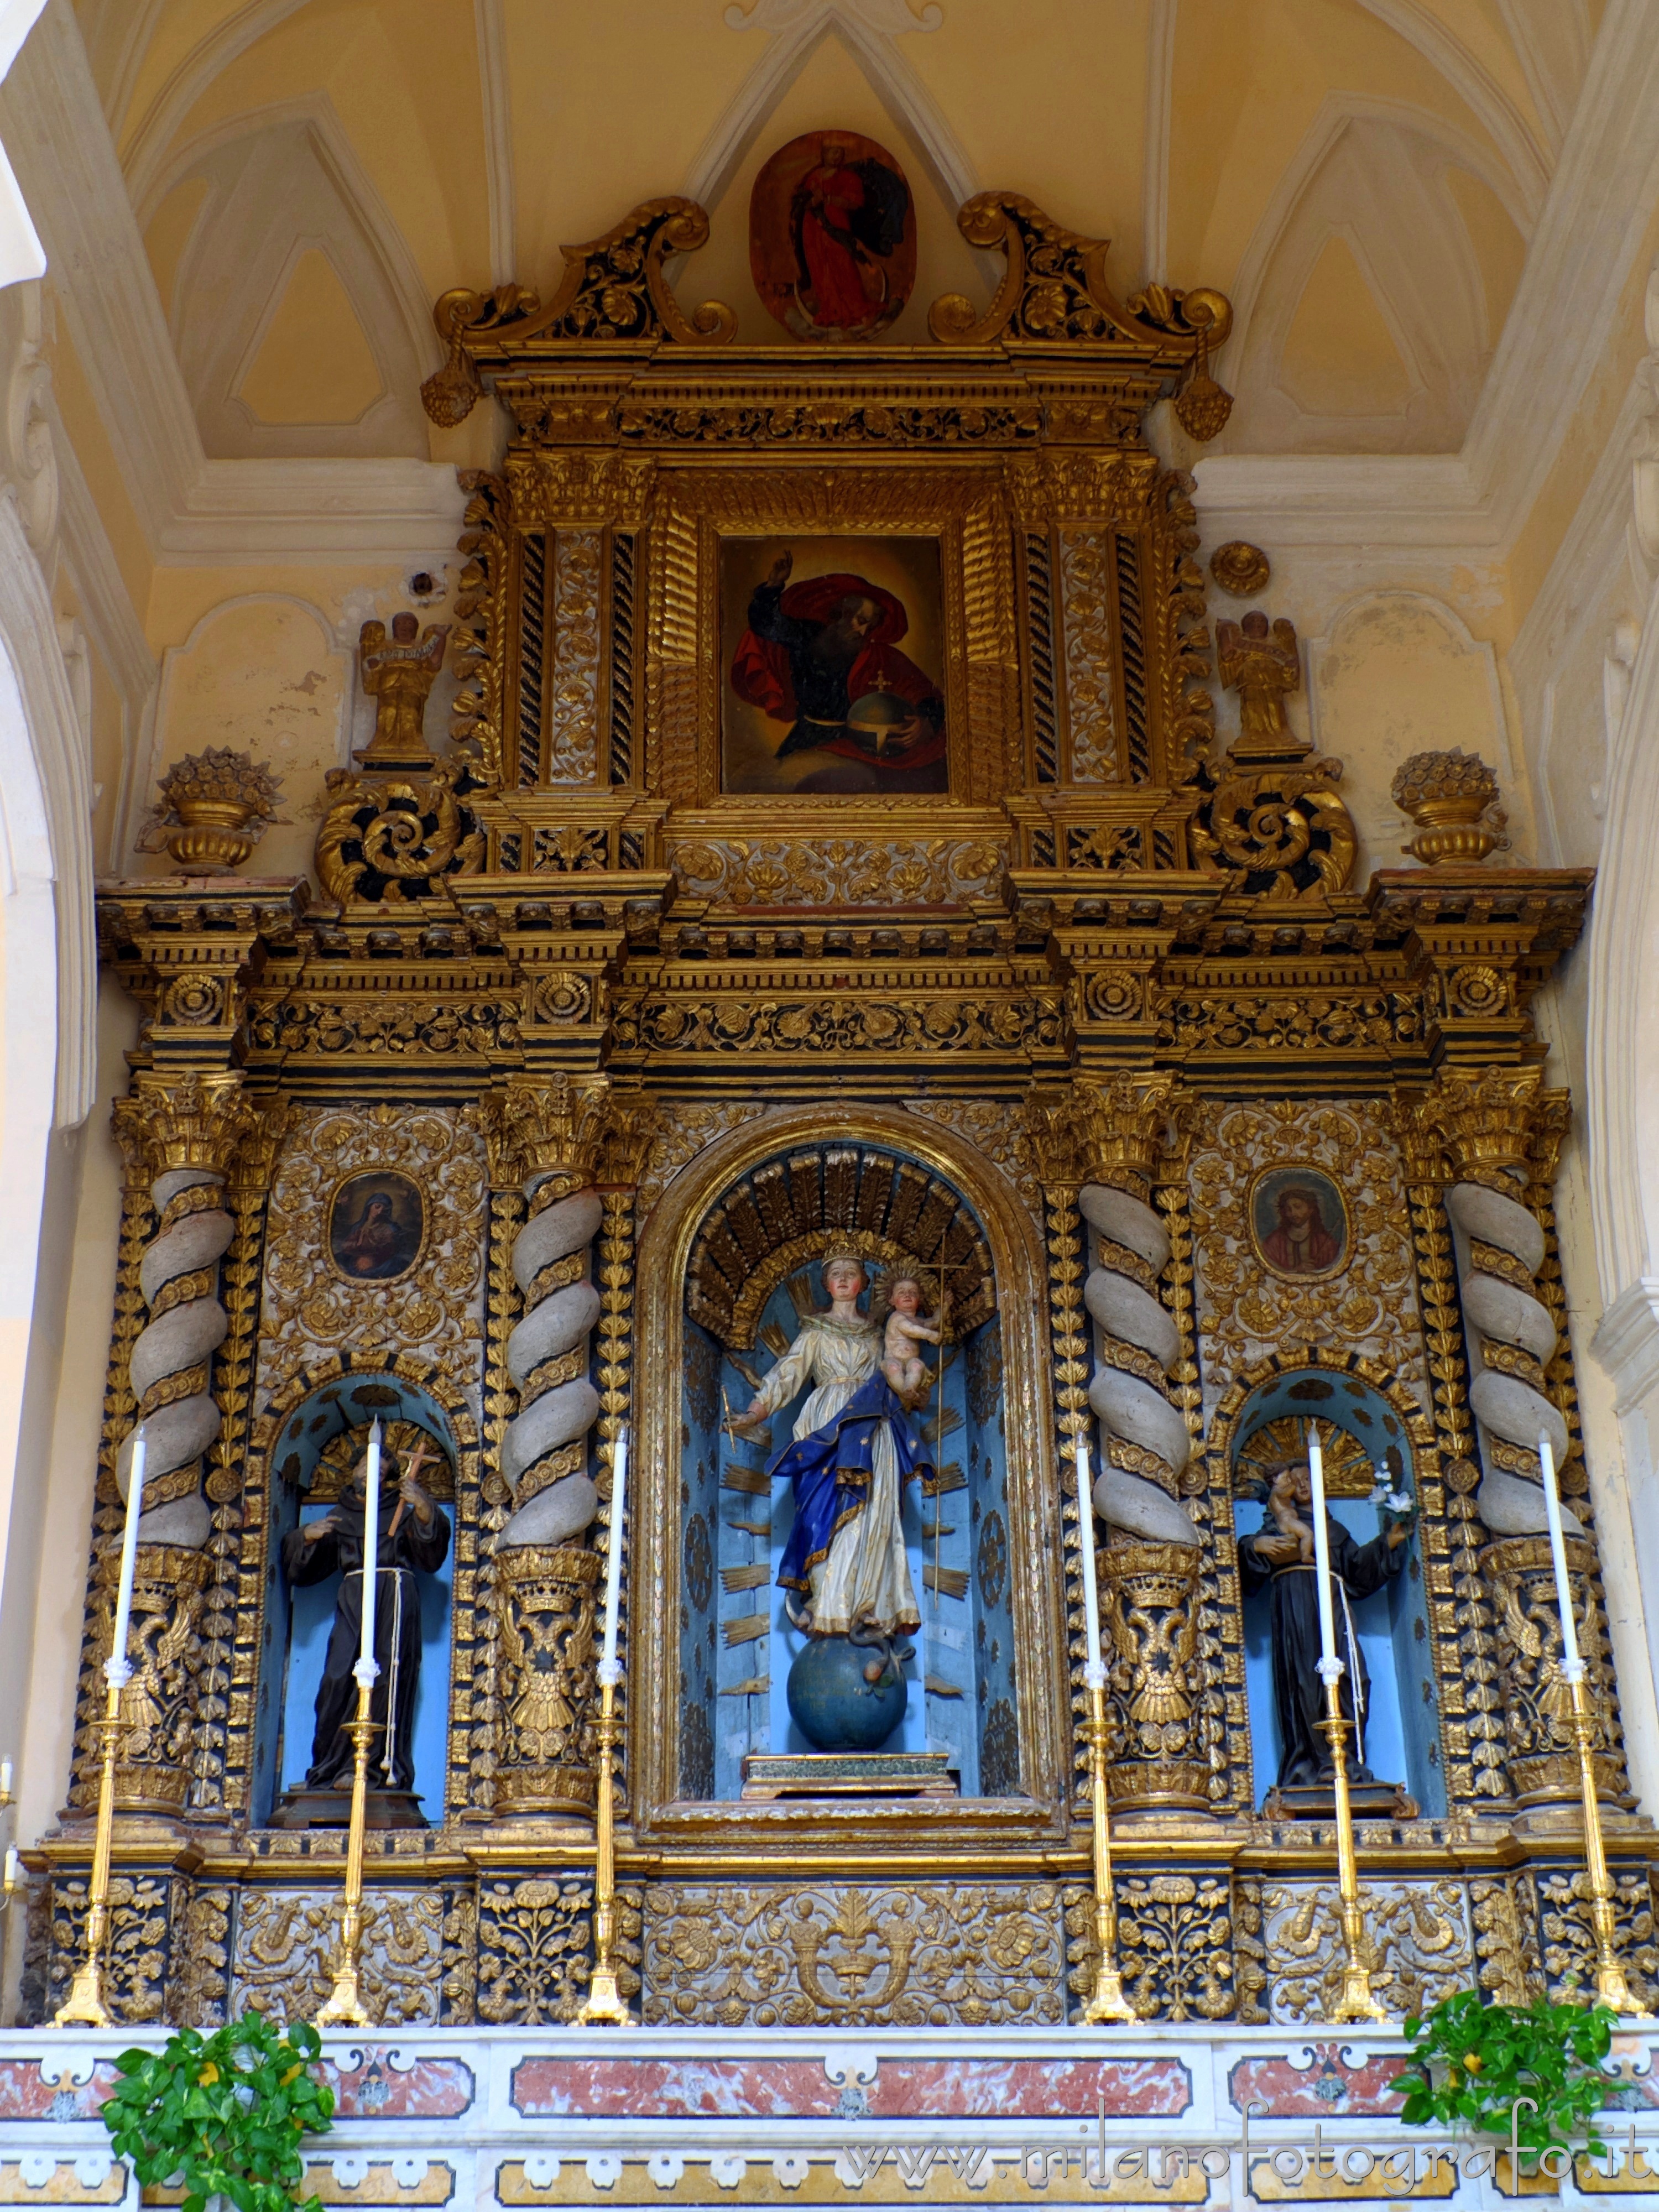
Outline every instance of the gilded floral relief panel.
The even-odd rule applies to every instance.
[[[299,1109],[276,1170],[270,1203],[258,1382],[262,1394],[277,1390],[301,1369],[342,1352],[383,1345],[390,1353],[422,1351],[436,1358],[445,1381],[467,1392],[475,1411],[480,1369],[486,1184],[482,1142],[457,1109],[380,1105]]]
[[[1367,1101],[1279,1101],[1257,1103],[1208,1102],[1201,1110],[1189,1171],[1206,1421],[1229,1385],[1254,1364],[1292,1345],[1322,1346],[1370,1357],[1391,1368],[1426,1410],[1430,1401],[1423,1329],[1413,1282],[1410,1219],[1400,1159],[1380,1104]]]

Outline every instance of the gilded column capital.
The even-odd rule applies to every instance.
[[[492,1188],[519,1187],[536,1177],[557,1176],[576,1189],[598,1181],[600,1155],[614,1117],[610,1082],[605,1076],[574,1080],[559,1072],[546,1080],[512,1080],[502,1089],[485,1093],[466,1114],[484,1139]]]
[[[1191,1123],[1197,1101],[1173,1073],[1121,1073],[1104,1082],[1079,1077],[1065,1087],[1048,1090],[1035,1085],[1026,1097],[1021,1146],[1022,1155],[1045,1187],[1104,1184],[1117,1188],[1145,1203],[1154,1185],[1178,1176],[1191,1140]]]
[[[1511,1196],[1530,1184],[1545,1192],[1553,1183],[1571,1111],[1567,1091],[1545,1089],[1540,1069],[1535,1066],[1496,1066],[1481,1071],[1443,1067],[1425,1092],[1395,1094],[1393,1118],[1411,1184],[1476,1182]]]
[[[114,1103],[112,1125],[132,1175],[151,1183],[169,1170],[198,1170],[228,1177],[242,1146],[259,1128],[259,1118],[244,1095],[244,1078],[239,1071],[206,1075],[191,1073],[173,1079],[149,1070],[136,1074],[132,1092]]]
[[[598,1181],[607,1188],[617,1189],[635,1188],[643,1178],[652,1150],[661,1130],[661,1112],[657,1100],[642,1093],[627,1096],[612,1093],[599,1153]]]

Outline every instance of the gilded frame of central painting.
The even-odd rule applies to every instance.
[[[957,810],[988,804],[1020,781],[1018,682],[1008,510],[1000,463],[975,467],[747,465],[664,469],[653,501],[648,635],[653,709],[647,734],[647,784],[678,808],[716,810],[722,824],[776,824],[814,816],[824,828],[874,799],[884,817],[936,818],[942,803]],[[732,611],[721,605],[722,567],[736,541],[780,544],[802,540],[844,542],[848,570],[891,564],[890,548],[907,540],[931,540],[939,556],[937,658],[927,670],[942,694],[948,775],[945,792],[736,792],[722,787],[722,731],[730,712]]]

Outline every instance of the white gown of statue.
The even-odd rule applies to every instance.
[[[903,1540],[897,1463],[890,1425],[883,1421],[873,1437],[872,1479],[864,1510],[834,1532],[828,1557],[810,1568],[813,1628],[818,1633],[845,1633],[856,1620],[872,1619],[884,1634],[919,1627],[920,1616]],[[789,1349],[765,1376],[753,1402],[755,1409],[769,1413],[787,1404],[809,1378],[814,1385],[793,1428],[796,1441],[811,1435],[838,1414],[878,1366],[882,1339],[879,1327],[865,1320],[850,1326],[821,1315],[806,1318]]]

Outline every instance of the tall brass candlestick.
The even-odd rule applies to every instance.
[[[374,1656],[378,1612],[378,1563],[381,1443],[381,1424],[377,1419],[371,1430],[365,1475],[362,1612],[360,1655],[353,1672],[359,1688],[356,1714],[348,1730],[354,1753],[353,1783],[340,1942],[331,1996],[316,2017],[316,2026],[359,2027],[372,2024],[361,1998],[359,1974],[362,1918],[362,1906],[369,1749],[376,1727],[371,1717],[372,1687],[380,1670]],[[386,1726],[395,1726],[395,1716],[388,1708]]]
[[[617,1986],[615,1962],[616,1918],[614,1832],[612,1799],[615,1753],[621,1729],[615,1709],[615,1692],[621,1670],[615,1660],[600,1665],[601,1709],[598,1729],[599,1753],[596,1820],[594,1926],[595,1960],[586,1999],[576,2016],[578,2025],[633,2025],[631,2015]]]
[[[109,2027],[112,2021],[102,1995],[103,1960],[109,1937],[108,1899],[112,1856],[114,1786],[118,1744],[125,1728],[120,1715],[121,1696],[132,1674],[127,1652],[139,1522],[142,1516],[147,1451],[143,1424],[136,1431],[129,1468],[125,1513],[111,1651],[103,1666],[106,1685],[105,1717],[100,1725],[102,1737],[100,1773],[93,1862],[89,1879],[86,1957],[76,1971],[66,2001],[54,2016],[54,2026]]]
[[[1570,1690],[1571,1727],[1579,1763],[1591,1924],[1596,1954],[1597,2000],[1621,2016],[1652,2017],[1637,2004],[1614,1949],[1614,1892],[1606,1855],[1595,1767],[1593,1717],[1586,1679],[1586,1667],[1577,1644],[1553,1449],[1548,1433],[1540,1432],[1539,1447],[1547,1526],[1554,1569],[1562,1633],[1561,1674]]]
[[[360,1660],[354,1672],[359,1686],[356,1715],[348,1729],[354,1753],[353,1785],[340,1941],[331,1995],[314,2021],[317,2027],[360,2027],[373,2024],[359,1991],[368,1757],[377,1725],[371,1718],[372,1685],[377,1670],[371,1661],[367,1671]]]
[[[1085,1623],[1085,1680],[1091,1698],[1087,1735],[1092,1820],[1092,1860],[1098,1960],[1094,1992],[1081,2014],[1082,2024],[1133,2023],[1139,2016],[1124,1990],[1117,1960],[1117,1920],[1111,1859],[1108,1796],[1108,1726],[1104,1695],[1106,1675],[1101,1652],[1089,1446],[1085,1437],[1079,1436],[1075,1446]]]
[[[598,1729],[599,1756],[597,1802],[594,1912],[595,1958],[587,1997],[577,2015],[578,2025],[632,2025],[631,2016],[617,1987],[614,1955],[616,1933],[613,1776],[620,1727],[615,1708],[615,1694],[623,1675],[617,1655],[621,1574],[625,1529],[629,1433],[625,1425],[619,1431],[613,1464],[609,1519],[610,1533],[602,1650],[597,1675],[601,1687],[601,1709]]]
[[[1340,1913],[1344,1953],[1342,1990],[1333,2016],[1337,2023],[1364,2020],[1388,2024],[1389,2016],[1373,1996],[1370,1973],[1365,1964],[1364,1925],[1359,1892],[1346,1760],[1346,1740],[1352,1726],[1341,1711],[1340,1684],[1346,1668],[1335,1650],[1322,1453],[1316,1426],[1310,1424],[1309,1460],[1322,1655],[1317,1668],[1326,1690],[1328,1717],[1321,1726],[1331,1746],[1338,1854]]]
[[[109,1936],[108,1898],[112,1854],[114,1782],[118,1743],[125,1728],[119,1713],[122,1692],[131,1671],[125,1662],[112,1659],[106,1662],[106,1711],[101,1723],[102,1753],[94,1855],[89,1879],[86,1956],[76,1971],[69,1996],[54,2016],[54,2026],[83,2025],[100,2028],[111,2026],[111,2016],[102,1997],[103,1962]]]

